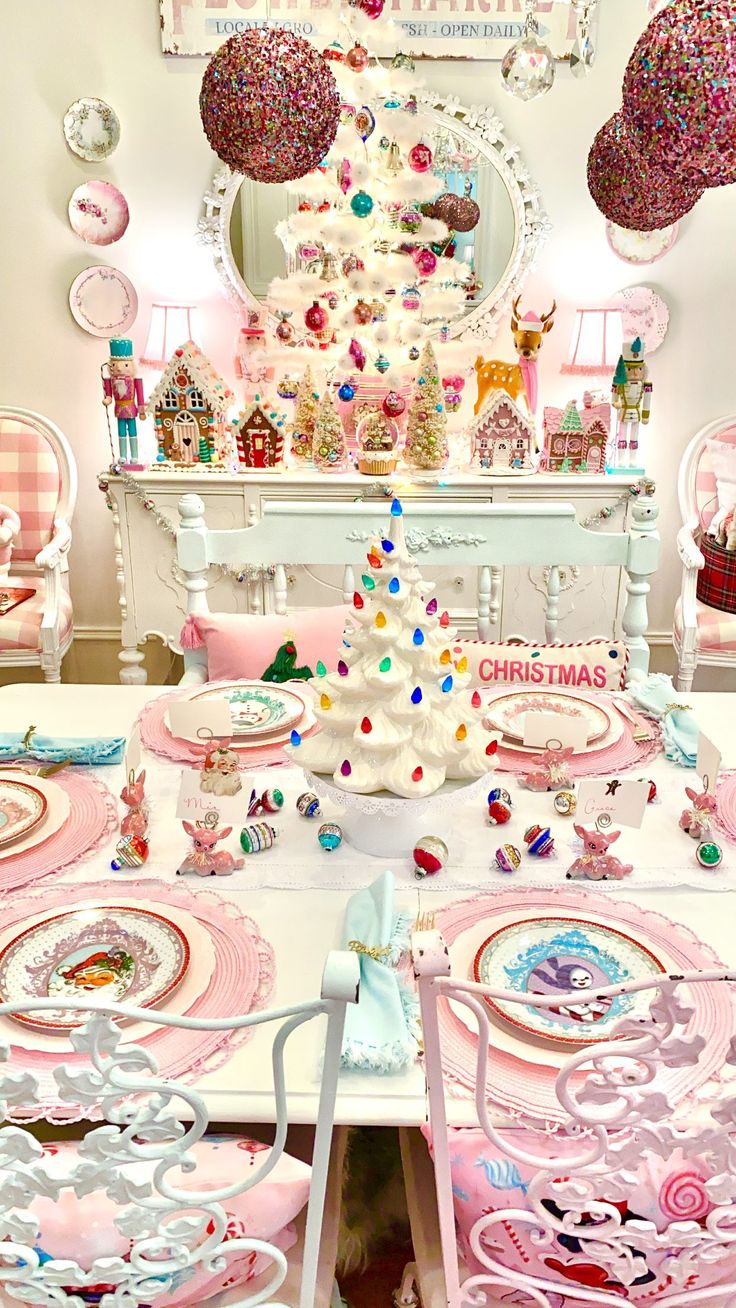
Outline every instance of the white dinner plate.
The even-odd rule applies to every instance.
[[[68,818],[70,805],[69,796],[62,786],[50,779],[35,776],[18,769],[0,769],[0,785],[3,781],[26,780],[45,796],[47,806],[44,820],[23,837],[5,846],[0,848],[0,860],[13,858],[45,842],[63,827]]]
[[[117,147],[120,137],[120,122],[116,113],[109,104],[98,97],[82,97],[73,103],[65,113],[63,121],[64,136],[70,149],[78,156],[87,161],[92,162],[107,158]]]
[[[125,333],[132,325],[136,318],[138,309],[138,298],[133,284],[120,270],[104,265],[96,265],[85,268],[74,280],[69,290],[69,302],[72,315],[79,326],[92,335],[106,338]]]

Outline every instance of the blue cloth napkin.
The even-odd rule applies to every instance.
[[[116,764],[123,761],[125,748],[125,738],[113,738],[97,737],[87,738],[38,735],[34,732],[26,748],[24,733],[0,733],[0,760],[34,759],[46,763],[64,762],[68,759],[75,764],[99,766]]]
[[[400,956],[408,946],[411,923],[408,915],[394,913],[394,875],[388,870],[370,886],[355,893],[350,899],[346,909],[343,932],[344,946],[349,948],[352,940],[368,947],[388,947],[389,952],[379,961],[357,950],[360,966],[360,996],[358,1005],[348,1005],[341,1062],[344,1067],[386,1073],[398,1071],[413,1062],[418,1052],[418,1005],[414,992],[401,982],[395,966]]]
[[[698,739],[700,730],[692,709],[685,704],[678,708],[679,701],[670,676],[652,673],[640,681],[630,683],[628,689],[634,702],[654,717],[661,721],[665,753],[668,758],[683,767],[695,768],[697,759]]]

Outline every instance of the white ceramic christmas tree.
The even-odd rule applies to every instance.
[[[337,787],[363,795],[383,790],[409,798],[421,798],[436,792],[446,780],[475,779],[493,768],[496,743],[483,726],[480,696],[468,689],[467,661],[463,656],[454,664],[452,648],[456,634],[446,613],[437,616],[437,600],[430,598],[434,585],[425,582],[406,546],[401,504],[393,501],[389,535],[371,546],[362,593],[356,592],[345,647],[336,671],[313,680],[317,696],[315,711],[322,730],[294,745],[294,760],[314,773],[331,774]]]

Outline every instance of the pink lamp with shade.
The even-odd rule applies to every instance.
[[[623,338],[623,316],[620,308],[577,308],[570,345],[568,361],[561,366],[561,373],[571,375],[607,376],[615,370],[621,350]]]
[[[196,307],[191,304],[169,304],[154,302],[151,309],[151,317],[147,341],[141,360],[143,364],[164,368],[176,349],[190,340],[196,341],[195,332]]]

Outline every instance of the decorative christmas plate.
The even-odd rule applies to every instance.
[[[189,965],[190,947],[184,932],[169,919],[145,909],[112,905],[101,905],[52,916],[21,932],[0,951],[0,994],[4,1001],[12,1002],[31,997],[95,997],[116,1002],[124,1000],[140,1007],[151,1007],[162,1001],[181,981]],[[67,1031],[84,1023],[90,1014],[82,1010],[75,1012],[61,1008],[36,1014],[18,1014],[14,1020],[45,1029]]]
[[[127,277],[117,269],[102,265],[95,265],[84,269],[73,281],[69,294],[70,309],[75,320],[83,329],[94,336],[107,338],[126,331],[132,326],[138,312],[138,298],[134,287]]]
[[[70,809],[70,801],[66,790],[57,782],[50,779],[38,777],[25,773],[20,769],[8,768],[0,772],[0,793],[5,785],[22,783],[31,787],[42,796],[46,806],[42,819],[27,829],[23,835],[18,835],[4,845],[2,838],[2,829],[0,829],[0,867],[5,859],[10,860],[15,859],[21,854],[37,847],[61,830],[68,818]]]
[[[666,970],[660,960],[643,945],[617,929],[569,916],[539,918],[505,925],[485,940],[476,954],[473,967],[474,979],[484,984],[512,991],[529,991],[546,996],[609,986],[631,980],[638,980]],[[535,1037],[583,1046],[609,1037],[612,1025],[623,1015],[634,1017],[648,1012],[651,996],[645,992],[567,1003],[547,1008],[524,1007],[502,1000],[486,999],[488,1006],[510,1023]]]
[[[13,778],[0,780],[0,846],[4,846],[26,835],[43,821],[47,811],[47,800],[42,791],[28,781]]]
[[[99,246],[109,245],[120,239],[126,231],[129,221],[129,210],[127,202],[121,191],[109,181],[92,180],[83,183],[75,189],[69,201],[68,212],[70,225],[76,234],[87,243]]]
[[[523,741],[525,715],[530,712],[556,713],[568,717],[584,720],[587,727],[589,744],[600,739],[611,729],[611,715],[598,703],[585,698],[579,698],[553,691],[542,690],[535,692],[518,690],[506,693],[493,700],[488,706],[485,721],[493,728],[500,731],[511,740]]]
[[[296,693],[278,684],[255,682],[237,682],[221,685],[201,692],[191,697],[196,700],[203,699],[224,698],[230,706],[233,736],[239,738],[255,739],[271,735],[275,732],[291,730],[304,716],[306,706],[304,700]]]
[[[610,247],[618,257],[629,264],[642,265],[654,263],[664,256],[674,245],[677,239],[679,224],[675,223],[670,226],[650,232],[641,232],[625,229],[607,219],[606,226],[606,235]]]
[[[72,151],[81,158],[92,162],[106,158],[116,149],[120,138],[120,122],[116,113],[107,103],[96,97],[83,97],[74,102],[65,113],[63,121],[63,128],[66,141]]]
[[[639,336],[643,340],[646,354],[650,355],[662,344],[667,332],[669,320],[669,310],[663,299],[650,287],[643,285],[625,288],[612,297],[609,302],[610,306],[622,310],[624,340],[632,340]]]

